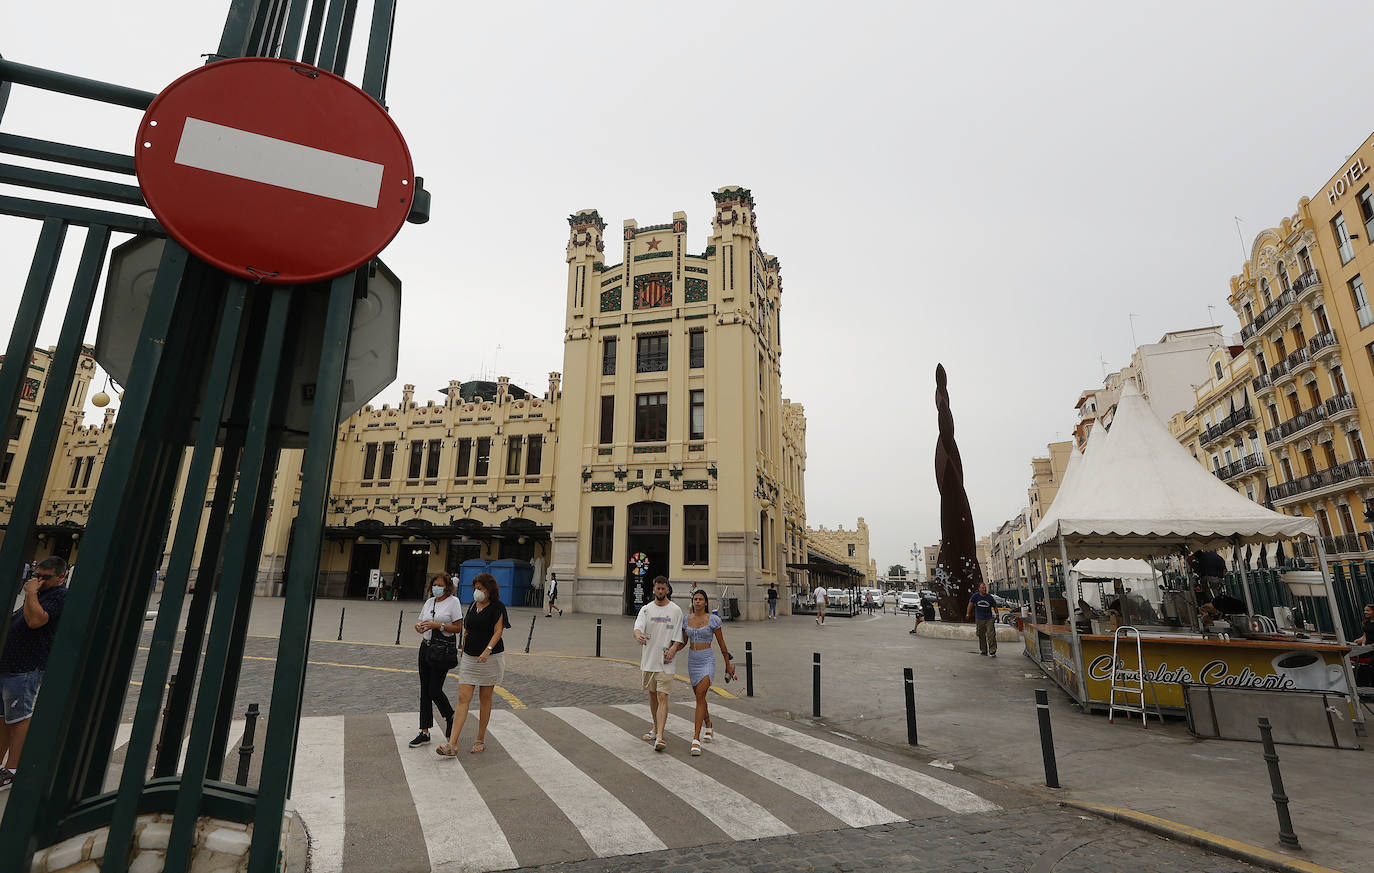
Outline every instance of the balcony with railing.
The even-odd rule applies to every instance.
[[[1328,410],[1325,404],[1319,404],[1265,431],[1265,436],[1267,444],[1274,445],[1292,438],[1325,421],[1328,416]]]
[[[1265,372],[1256,377],[1252,381],[1252,389],[1257,395],[1264,392],[1273,391],[1274,387],[1269,373]]]
[[[1296,297],[1291,290],[1282,293],[1263,309],[1250,324],[1245,326],[1241,333],[1242,342],[1248,344],[1263,329],[1265,325],[1272,321],[1288,307],[1296,302]]]
[[[668,354],[666,350],[661,352],[647,352],[637,355],[636,364],[636,373],[660,372],[668,370]]]
[[[1315,336],[1308,341],[1307,347],[1312,358],[1319,360],[1339,351],[1339,344],[1334,331],[1328,330]]]
[[[1304,272],[1297,277],[1292,286],[1292,291],[1297,299],[1301,299],[1315,291],[1321,290],[1323,284],[1317,271],[1313,269]]]
[[[1356,412],[1356,404],[1352,393],[1346,392],[1327,399],[1324,403],[1328,419],[1341,420],[1353,416]]]
[[[1270,499],[1277,505],[1293,502],[1299,498],[1313,499],[1320,492],[1341,490],[1356,484],[1372,484],[1363,480],[1374,480],[1374,467],[1369,459],[1359,459],[1336,465],[1290,481],[1271,486],[1269,491]]]
[[[1277,385],[1289,379],[1295,378],[1302,369],[1312,360],[1307,346],[1302,346],[1288,355],[1288,357],[1270,370],[1271,379]]]
[[[1201,437],[1202,445],[1208,445],[1214,443],[1235,429],[1256,419],[1251,407],[1247,404],[1230,414],[1214,425],[1204,430]]]
[[[1236,477],[1253,471],[1265,469],[1266,463],[1263,453],[1256,452],[1241,458],[1217,469],[1213,470],[1214,475],[1223,481],[1228,481]]]

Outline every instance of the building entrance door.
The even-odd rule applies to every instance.
[[[635,615],[644,604],[652,601],[652,580],[659,575],[668,576],[669,563],[670,510],[667,504],[647,501],[631,505],[628,511],[627,534],[627,567],[625,589],[625,614]]]
[[[428,596],[427,574],[430,549],[428,541],[423,543],[401,543],[397,563],[396,577],[394,584],[398,593],[398,598],[426,600]]]
[[[347,597],[365,598],[368,593],[367,589],[369,574],[371,570],[380,568],[382,545],[378,543],[354,543],[345,593]]]

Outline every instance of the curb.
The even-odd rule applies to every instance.
[[[1339,870],[1288,856],[1281,853],[1225,837],[1197,828],[1137,811],[1060,798],[1056,798],[1059,805],[1084,811],[1121,823],[1184,842],[1240,860],[1285,873],[1347,873]]]

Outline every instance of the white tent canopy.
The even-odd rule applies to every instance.
[[[1220,546],[1238,539],[1245,544],[1318,533],[1315,519],[1289,516],[1271,511],[1232,490],[1200,465],[1156,417],[1133,384],[1128,382],[1123,389],[1110,431],[1093,446],[1101,427],[1093,427],[1086,452],[1071,480],[1067,475],[1050,511],[1017,552],[1018,557],[1042,546],[1053,545],[1061,535],[1071,555],[1087,557],[1158,557],[1181,547]]]
[[[1097,586],[1083,586],[1082,579],[1103,579],[1120,580],[1132,590],[1152,600],[1158,600],[1161,592],[1157,577],[1150,564],[1144,560],[1127,558],[1087,558],[1079,561],[1073,565],[1070,575],[1082,597],[1094,606],[1101,607]]]

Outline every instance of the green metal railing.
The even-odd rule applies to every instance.
[[[81,572],[74,576],[24,752],[24,764],[0,823],[0,870],[27,871],[35,850],[97,827],[109,826],[103,873],[127,870],[138,814],[174,812],[164,870],[188,869],[198,817],[208,815],[254,824],[249,870],[276,870],[283,811],[290,787],[313,612],[326,502],[354,301],[366,292],[367,268],[315,286],[256,286],[213,270],[170,239],[166,241],[81,546]],[[117,208],[144,202],[137,186],[81,175],[80,170],[133,175],[132,157],[0,131],[0,153],[76,169],[71,171],[0,164],[0,182],[35,192],[33,197],[0,196],[0,213],[42,222],[0,374],[0,428],[10,433],[69,227],[85,227],[86,236],[0,551],[0,596],[16,597],[83,346],[112,232],[166,236],[155,220]],[[296,340],[310,330],[323,334],[286,586],[258,786],[236,786],[222,772],[275,471]],[[218,52],[211,60],[258,55],[299,59],[344,75],[357,0],[231,0]],[[147,108],[154,94],[0,59],[0,123],[11,86],[33,87],[132,108]],[[361,87],[384,104],[395,0],[376,0]],[[126,692],[137,687],[134,720],[116,790],[103,789]],[[171,552],[139,686],[132,686],[133,667],[166,537]],[[46,202],[42,192],[73,194],[111,206]],[[190,454],[176,511],[177,478],[189,445]],[[193,568],[197,583],[186,605]]]

